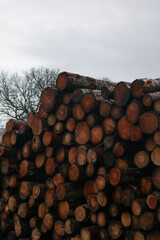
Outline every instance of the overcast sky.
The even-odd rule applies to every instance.
[[[160,0],[80,0],[82,1],[71,0],[0,0],[0,70],[10,71],[12,73],[16,72],[21,72],[30,68],[41,66],[59,69],[62,71],[67,71],[74,72],[98,78],[107,77],[115,81],[132,81],[137,78],[146,77],[160,77]]]

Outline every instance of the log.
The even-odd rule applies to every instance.
[[[160,90],[160,86],[159,81],[160,83],[159,79],[150,79],[145,78],[141,79],[137,79],[132,82],[131,87],[131,92],[133,97],[137,98],[141,98],[144,94],[158,91]]]
[[[93,78],[87,77],[72,73],[65,72],[61,72],[63,73],[60,73],[57,79],[56,84],[58,90],[63,91],[63,90],[72,91],[78,88],[91,89],[97,89],[101,90],[102,88],[103,87],[108,86],[108,82],[101,80],[97,80]]]
[[[160,146],[156,146],[151,153],[151,160],[154,165],[159,166],[160,166]]]
[[[149,163],[149,154],[145,151],[139,151],[135,154],[134,159],[134,163],[138,168],[142,168],[146,167]]]
[[[114,91],[114,100],[117,106],[123,107],[124,106],[127,104],[130,98],[131,93],[130,92],[130,87],[129,83],[122,82],[118,82],[120,83],[116,84]]]
[[[145,231],[149,231],[153,228],[154,222],[154,213],[149,211],[148,212],[144,212],[139,218],[139,225],[140,229]]]
[[[146,199],[142,198],[138,199],[134,199],[132,202],[132,211],[135,216],[140,216],[146,209],[147,211],[147,203]]]
[[[23,121],[18,120],[14,119],[10,119],[6,124],[6,132],[11,132],[13,130],[19,130],[20,127],[23,122]]]
[[[94,109],[96,105],[96,99],[94,94],[92,93],[94,92],[88,92],[90,93],[85,93],[82,98],[81,103],[82,109],[83,107],[84,112],[88,113],[94,110]]]
[[[126,116],[129,122],[133,124],[137,123],[139,119],[140,114],[142,111],[142,104],[141,102],[134,99],[128,106],[126,112]]]
[[[90,137],[90,141],[92,144],[96,144],[97,145],[101,143],[103,138],[103,130],[101,126],[96,126],[91,129]],[[106,125],[105,126],[106,128]]]
[[[108,101],[107,101],[100,103],[99,110],[99,112],[102,117],[108,117],[110,115],[111,111],[112,103]]]
[[[118,106],[114,104],[113,103],[111,110],[111,116],[113,119],[118,120],[121,118],[122,118],[123,114],[124,116],[123,108]]]
[[[159,168],[155,168],[152,173],[152,182],[154,186],[157,190],[160,190],[160,168],[158,167]]]
[[[54,126],[56,122],[56,118],[55,114],[51,113],[50,113],[47,118],[47,124],[51,127],[53,127]]]
[[[103,124],[103,128],[104,132],[106,135],[115,133],[116,128],[116,124],[115,120],[110,117],[108,117],[104,119]]]
[[[56,99],[56,90],[55,92],[52,88],[48,87],[44,89],[41,94],[40,99],[42,105],[44,109],[47,113],[51,111],[54,108]]]
[[[143,102],[144,106],[149,107],[152,105],[155,100],[160,99],[160,92],[154,92],[150,93],[146,93],[143,97]]]
[[[79,122],[77,125],[75,132],[75,140],[77,144],[84,144],[88,143],[90,136],[90,130],[86,122]]]
[[[109,234],[112,239],[117,239],[122,235],[123,231],[122,225],[121,222],[117,221],[112,221],[109,223],[108,230]]]
[[[153,108],[154,112],[157,112],[155,113],[160,114],[160,100],[158,99],[156,100],[155,100],[153,104]]]
[[[146,112],[140,115],[139,124],[142,131],[143,132],[146,134],[150,134],[154,133],[157,129],[159,125],[159,120],[157,115],[153,112]]]
[[[47,119],[48,115],[48,114],[44,109],[42,103],[39,108],[38,114],[40,118],[42,118]]]
[[[81,105],[79,104],[74,104],[72,111],[73,116],[75,119],[80,121],[83,120],[83,119],[85,115],[85,113]]]

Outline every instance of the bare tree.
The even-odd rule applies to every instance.
[[[25,120],[27,117],[28,113],[32,110],[37,111],[39,107],[40,103],[40,95],[43,89],[48,86],[53,86],[59,73],[59,70],[50,69],[41,67],[42,68],[32,68],[28,71],[24,72],[25,73],[21,76],[17,74],[9,75],[3,72],[0,75],[0,113],[2,117],[2,115],[6,118],[13,118],[21,120]]]

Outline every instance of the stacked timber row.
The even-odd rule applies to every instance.
[[[53,240],[109,240],[113,239],[134,240],[160,240],[160,133],[159,129],[160,99],[160,79],[137,79],[131,84],[120,81],[115,87],[103,81],[99,81],[91,78],[64,72],[57,77],[56,88],[47,87],[42,93],[40,98],[41,104],[38,113],[29,112],[27,123],[11,119],[7,123],[0,147],[1,178],[0,215],[0,239],[7,240],[40,240],[44,239]]]

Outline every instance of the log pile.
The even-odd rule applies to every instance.
[[[63,72],[57,77],[56,88],[46,87],[40,97],[41,104],[38,113],[30,112],[28,116],[27,123],[11,119],[7,123],[0,147],[1,178],[0,195],[0,240],[38,240],[42,239],[55,240],[109,240],[113,239],[136,240],[160,240],[160,132],[159,128],[160,98],[160,79],[138,79],[130,83],[120,82],[114,87],[105,82],[74,74]]]

